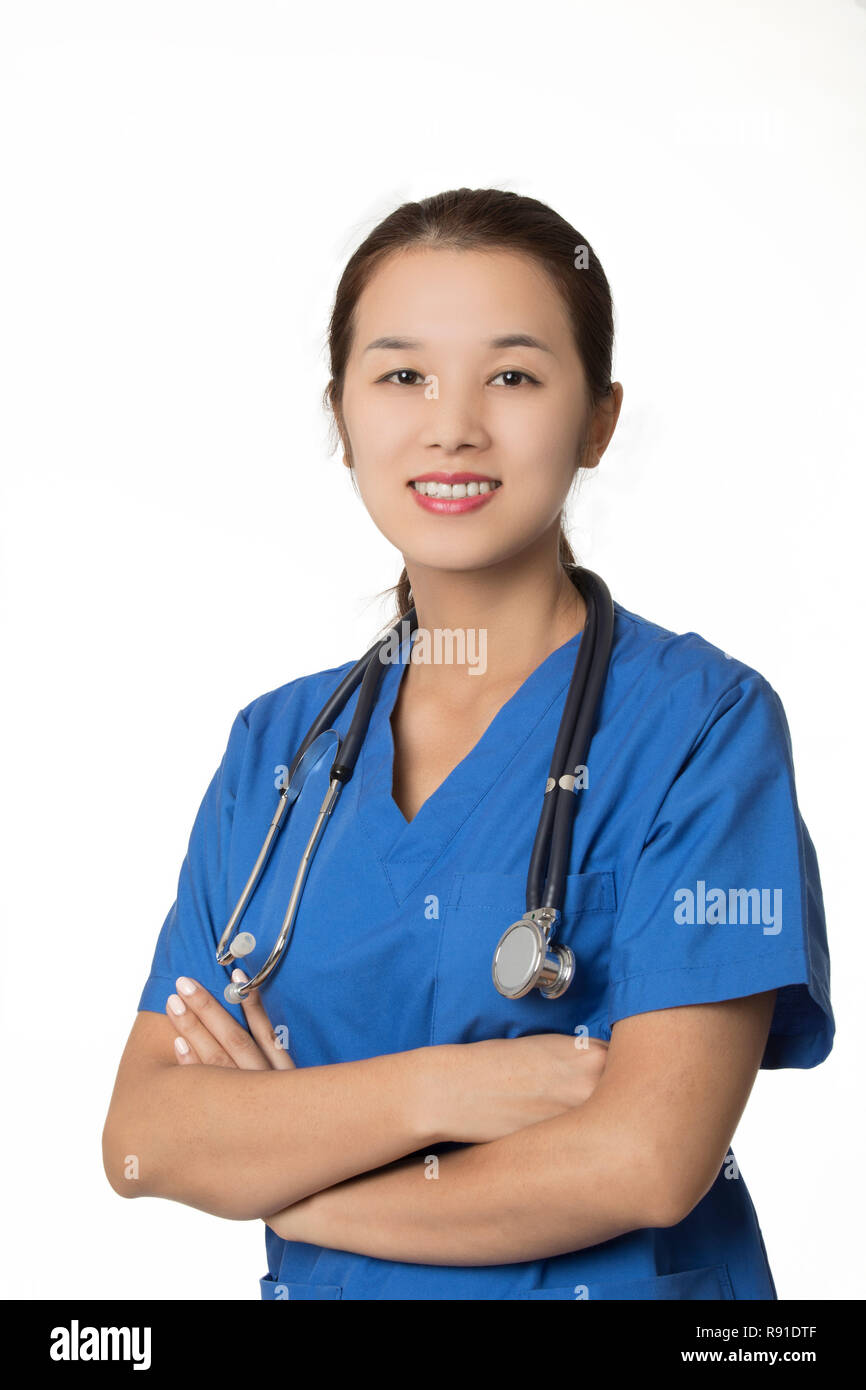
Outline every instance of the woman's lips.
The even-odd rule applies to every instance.
[[[410,486],[409,490],[417,504],[429,512],[450,515],[475,510],[489,503],[497,494],[501,486],[486,493],[457,498],[442,498],[429,496],[418,492],[415,488]]]

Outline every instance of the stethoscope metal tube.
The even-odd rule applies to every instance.
[[[217,950],[217,963],[228,965],[250,953],[256,946],[255,937],[245,931],[232,940],[231,949],[225,949],[229,937],[241,919],[268,859],[286,809],[298,796],[308,775],[336,741],[339,753],[339,737],[334,730],[319,733],[304,751],[300,761],[295,758],[287,787],[282,790],[278,806],[253,869],[219,942]],[[223,993],[228,1003],[240,1003],[252,989],[257,988],[270,974],[287,943],[304,883],[327,818],[331,812],[343,783],[337,778],[332,778],[298,869],[289,903],[277,941],[266,962],[250,981],[243,983],[230,983]]]
[[[224,991],[224,996],[229,1003],[241,1003],[251,990],[258,988],[268,977],[275,967],[288,943],[297,909],[309,869],[325,827],[326,819],[332,812],[344,783],[335,776],[331,781],[301,859],[279,935],[265,963],[251,979],[245,982],[231,982]],[[248,950],[254,949],[256,940],[247,933],[250,943]],[[235,941],[233,948],[236,955],[238,946]]]
[[[251,979],[244,982],[230,982],[223,991],[227,1003],[239,1004],[271,975],[287,946],[307,875],[326,824],[344,784],[351,779],[384,668],[380,653],[399,631],[395,626],[382,641],[374,644],[345,676],[309,728],[290,766],[287,785],[281,792],[278,806],[253,869],[218,943],[216,958],[219,964],[228,965],[255,950],[256,940],[252,933],[240,933],[226,950],[228,939],[242,917],[267,862],[287,808],[300,794],[307,777],[335,740],[337,746],[330,772],[329,785],[298,867],[286,912],[276,942],[266,961]],[[361,688],[350,728],[342,745],[336,731],[328,727],[345,705],[359,683]],[[414,607],[406,617],[411,632],[418,624]]]
[[[496,989],[507,998],[518,998],[537,987],[546,998],[557,998],[572,984],[575,960],[568,946],[551,944],[558,921],[576,807],[575,770],[584,764],[606,676],[613,633],[613,604],[605,584],[591,572],[580,568],[571,575],[587,602],[587,618],[555,745],[529,866],[524,916],[506,929],[493,956],[492,973]],[[368,725],[383,671],[382,651],[401,635],[396,625],[355,663],[313,721],[290,766],[288,780],[251,873],[222,934],[215,954],[218,962],[226,966],[250,953],[257,943],[251,933],[241,932],[226,946],[247,907],[267,863],[289,806],[297,799],[309,774],[337,741],[327,789],[299,865],[280,932],[267,959],[250,981],[229,984],[223,993],[228,1003],[239,1004],[269,977],[287,948],[310,865],[343,786],[351,779]],[[358,702],[344,741],[330,726],[360,684]],[[412,633],[418,624],[414,606],[403,619]]]

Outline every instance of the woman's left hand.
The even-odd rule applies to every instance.
[[[179,1015],[168,1002],[166,1012],[179,1036],[174,1042],[178,1065],[205,1064],[252,1070],[277,1069],[295,1069],[295,1062],[271,1025],[257,988],[240,1002],[248,1025],[249,1032],[198,982],[184,978],[177,981],[178,993],[171,1001],[180,999],[185,1007]],[[246,975],[238,968],[232,973],[238,982],[246,981]],[[186,1052],[177,1046],[179,1041],[186,1045]]]

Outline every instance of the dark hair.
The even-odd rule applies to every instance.
[[[527,253],[545,271],[567,305],[577,350],[586,376],[591,410],[610,393],[614,330],[612,297],[604,270],[585,238],[552,208],[535,199],[504,190],[460,188],[399,206],[374,228],[351,256],[338,284],[328,332],[331,378],[324,392],[324,403],[342,428],[342,399],[347,361],[352,348],[356,307],[362,292],[381,262],[394,252],[416,245],[444,249],[507,249]],[[413,605],[405,566],[396,584],[382,593],[394,594],[397,610],[393,623],[398,622]],[[578,565],[561,522],[559,538],[559,562],[568,572]],[[589,435],[581,443],[581,459]]]

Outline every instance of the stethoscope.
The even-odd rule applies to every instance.
[[[537,987],[544,998],[556,999],[568,989],[574,977],[575,957],[569,946],[552,942],[558,924],[577,802],[577,772],[585,766],[597,710],[605,682],[613,636],[614,614],[612,598],[602,579],[590,571],[579,567],[570,573],[586,603],[587,615],[553,753],[528,870],[525,914],[505,930],[493,955],[492,982],[501,995],[516,1000]],[[327,790],[301,859],[280,932],[266,961],[251,980],[229,984],[223,994],[228,1003],[239,1004],[271,975],[288,944],[306,878],[325,827],[344,784],[350,780],[366,733],[386,660],[379,657],[384,648],[390,652],[399,634],[396,626],[369,649],[349,671],[314,720],[296,754],[256,862],[218,943],[216,961],[226,966],[255,950],[256,940],[250,932],[239,932],[227,950],[225,945],[241,919],[266,864],[288,807],[297,799],[309,774],[336,743]],[[344,742],[330,726],[360,683],[357,706]],[[411,634],[418,625],[414,606],[402,619]]]

